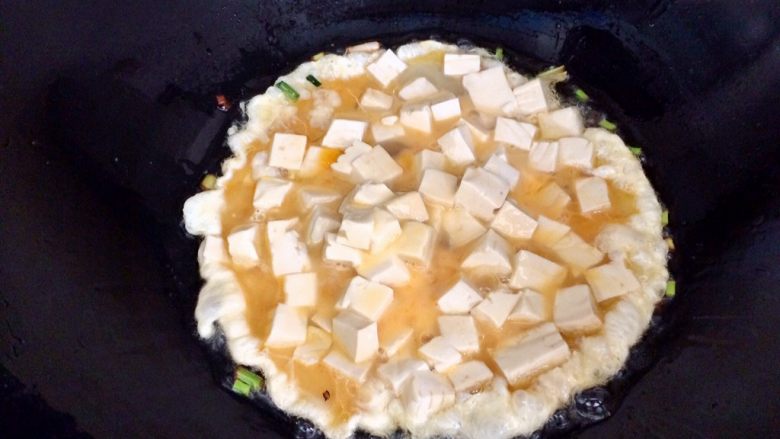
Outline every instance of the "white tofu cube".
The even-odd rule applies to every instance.
[[[537,219],[537,226],[532,237],[533,241],[549,247],[553,245],[565,236],[572,229],[567,224],[561,223],[553,220],[543,215],[539,215]]]
[[[591,169],[593,165],[594,151],[593,145],[587,139],[580,137],[563,137],[558,140],[559,147],[558,150],[558,164],[562,166],[566,166],[583,169]]]
[[[234,230],[228,235],[227,240],[228,252],[234,264],[244,267],[258,265],[260,257],[256,247],[257,237],[259,228],[257,224],[250,224],[238,228]]]
[[[370,111],[380,111],[389,110],[393,104],[393,97],[381,91],[368,87],[361,97],[360,101],[360,105],[362,109]]]
[[[417,103],[415,104],[406,104],[401,107],[400,114],[400,123],[406,128],[418,131],[426,134],[430,134],[432,130],[432,116],[430,106],[422,103]]]
[[[258,180],[264,177],[281,177],[283,172],[280,168],[273,167],[268,164],[269,156],[268,152],[264,151],[260,151],[253,156],[250,164],[253,179]]]
[[[399,124],[394,124],[388,125],[380,123],[371,123],[371,133],[374,143],[380,144],[393,141],[401,138],[405,136],[405,128]]]
[[[429,370],[427,364],[423,361],[411,358],[406,358],[402,359],[393,359],[377,368],[377,373],[380,378],[389,384],[397,396],[406,380],[415,372],[420,371],[425,371]]]
[[[527,82],[515,88],[513,92],[516,98],[517,106],[519,113],[525,116],[541,112],[546,112],[553,106],[554,102],[548,84],[537,78]]]
[[[221,271],[225,263],[229,262],[230,258],[226,250],[225,245],[221,236],[206,235],[201,243],[199,247],[197,260],[200,266],[200,270],[201,276],[205,279],[210,277],[209,274],[215,271]]]
[[[478,332],[472,316],[467,315],[444,315],[438,317],[438,324],[441,336],[445,338],[450,344],[463,354],[468,354],[478,352],[480,348]]]
[[[300,170],[303,161],[307,143],[307,137],[302,135],[283,133],[275,133],[273,139],[271,149],[269,164],[270,166],[292,170]]]
[[[366,144],[362,142],[356,142],[351,146],[347,147],[343,154],[340,155],[335,162],[330,165],[332,170],[341,176],[349,180],[353,180],[353,162],[359,157],[370,152],[372,149],[371,145]]]
[[[495,142],[502,142],[526,151],[530,150],[532,144],[537,131],[536,125],[524,122],[520,122],[509,118],[497,117],[494,135]]]
[[[538,116],[538,122],[542,138],[547,139],[558,139],[562,137],[575,136],[580,136],[584,131],[584,124],[579,110],[575,107],[569,107],[546,113],[540,113]]]
[[[442,223],[442,227],[450,247],[455,248],[465,245],[484,234],[488,230],[481,223],[462,208],[456,207],[446,211],[443,216]]]
[[[397,178],[403,173],[403,169],[387,152],[382,146],[378,145],[371,149],[371,151],[358,157],[352,162],[353,174],[361,181],[366,181],[383,183],[391,181]]]
[[[308,271],[311,265],[306,245],[300,241],[297,231],[286,231],[278,239],[270,241],[270,251],[272,258],[272,270],[276,276],[280,276]]]
[[[293,360],[307,366],[317,365],[329,350],[332,344],[331,336],[323,330],[317,327],[309,326],[307,330],[306,342],[295,349],[293,353]]]
[[[302,187],[298,192],[298,202],[299,208],[303,211],[308,211],[315,207],[332,203],[342,198],[342,195],[338,192],[313,186]]]
[[[402,99],[406,101],[422,99],[429,97],[437,93],[439,89],[425,77],[419,77],[402,87],[398,92],[398,96]]]
[[[547,315],[544,297],[539,293],[530,289],[525,289],[519,293],[519,299],[516,305],[509,315],[508,320],[520,322],[528,324],[534,324],[545,320]]]
[[[362,290],[370,284],[369,280],[360,276],[355,276],[349,282],[344,292],[334,306],[338,310],[344,310],[350,307],[352,298],[358,294]]]
[[[413,221],[408,221],[402,225],[402,232],[400,236],[393,245],[393,249],[399,257],[405,260],[429,268],[434,249],[436,233],[432,227],[424,223]]]
[[[431,204],[426,206],[429,213],[429,218],[428,222],[434,229],[438,233],[442,231],[443,217],[448,208],[438,204]]]
[[[299,218],[288,218],[290,219],[275,220],[271,220],[266,223],[266,233],[269,244],[277,240],[283,236],[285,232],[293,230],[299,223]]]
[[[394,197],[395,195],[384,183],[366,183],[359,186],[354,194],[352,199],[354,203],[361,204],[365,206],[375,206],[384,202]]]
[[[286,180],[275,178],[263,178],[258,183],[255,190],[253,198],[253,206],[257,211],[264,212],[282,205],[287,195],[293,186],[292,182]]]
[[[475,289],[462,279],[461,279],[454,285],[437,300],[437,305],[442,312],[449,314],[462,314],[470,312],[472,308],[482,301],[482,298]]]
[[[374,224],[373,231],[371,238],[371,253],[377,253],[383,250],[400,236],[402,231],[399,221],[389,212],[380,208],[375,208],[373,212],[373,220]]]
[[[456,348],[449,343],[445,337],[441,336],[436,336],[418,349],[419,354],[438,372],[446,372],[448,369],[462,361],[462,357]]]
[[[328,316],[321,312],[317,312],[310,318],[311,322],[315,324],[319,328],[326,332],[326,333],[331,334],[332,332],[332,318]]]
[[[437,140],[437,142],[442,152],[447,158],[451,162],[456,166],[464,166],[473,163],[476,159],[474,151],[474,145],[471,136],[470,130],[466,126],[461,124],[446,133]]]
[[[455,391],[460,392],[470,391],[485,385],[493,378],[493,374],[489,368],[482,362],[477,360],[472,360],[455,366],[448,372],[448,376],[453,385]]]
[[[380,333],[380,351],[388,358],[395,356],[412,338],[414,332],[410,327],[398,333],[395,333],[390,336],[382,337]]]
[[[453,97],[431,105],[431,110],[433,119],[438,122],[452,119],[458,117],[460,117],[461,113],[460,101],[457,97]]]
[[[428,220],[429,216],[421,194],[416,191],[411,191],[400,195],[388,202],[385,206],[389,212],[393,214],[398,220],[411,220],[420,222],[424,222]]]
[[[501,328],[511,312],[514,309],[520,298],[518,294],[509,293],[508,291],[496,291],[488,294],[486,298],[471,310],[472,315],[480,319],[488,322],[497,328]]]
[[[507,81],[503,66],[498,66],[484,70],[480,72],[468,74],[463,77],[463,86],[467,91],[476,109],[483,113],[494,115],[501,115],[513,110],[516,105],[515,101],[515,97]]]
[[[639,290],[640,284],[634,274],[619,261],[614,261],[597,267],[592,268],[585,272],[585,278],[592,289],[595,297],[598,302],[602,302],[606,300]]]
[[[601,262],[604,257],[603,253],[583,240],[580,236],[573,232],[570,232],[550,247],[550,248],[560,260],[566,263],[571,267],[573,274],[578,275],[585,270],[594,266]]]
[[[576,333],[589,332],[598,329],[602,323],[598,313],[596,304],[591,294],[590,288],[586,285],[575,285],[570,287],[561,289],[557,292],[554,303],[553,318],[555,324],[559,330],[565,333]]]
[[[483,166],[483,169],[501,178],[509,185],[510,189],[515,187],[519,180],[520,176],[520,171],[518,170],[499,155],[493,154]]]
[[[454,200],[458,180],[455,176],[436,169],[425,170],[418,190],[427,202],[440,204],[448,207],[452,207]]]
[[[345,306],[371,321],[377,321],[392,303],[393,297],[393,290],[388,286],[356,276],[349,284],[343,296],[336,306],[341,307]]]
[[[575,191],[580,209],[581,213],[589,213],[609,209],[611,205],[608,188],[606,181],[598,177],[589,177],[580,179],[575,182]]]
[[[458,54],[448,53],[444,55],[443,70],[444,75],[451,76],[460,76],[479,72],[481,68],[481,57],[477,54]]]
[[[317,294],[318,286],[316,273],[311,272],[309,273],[297,273],[286,275],[284,279],[285,304],[296,307],[312,307],[316,305],[317,301]]]
[[[567,271],[565,267],[553,262],[527,250],[520,250],[516,255],[514,260],[515,270],[510,279],[510,286],[515,289],[529,288],[537,290],[544,290],[552,287],[556,287],[565,279]]]
[[[275,310],[270,332],[265,342],[265,346],[272,348],[284,348],[296,346],[303,344],[306,340],[307,330],[307,318],[304,312],[294,307],[284,304],[278,304]]]
[[[363,362],[374,357],[378,349],[377,323],[351,310],[345,310],[336,315],[333,319],[332,324],[332,333],[335,341],[344,351],[351,360],[357,363]]]
[[[534,142],[529,152],[528,158],[528,162],[531,167],[541,172],[551,173],[555,172],[557,164],[557,160],[559,146],[558,142],[549,142],[542,141],[538,142]]]
[[[463,208],[472,215],[482,220],[489,221],[493,219],[495,210],[499,208],[504,202],[509,192],[509,185],[501,178],[481,168],[468,168],[464,174],[454,197],[454,204]]]
[[[553,181],[551,181],[540,189],[537,193],[535,200],[544,210],[547,213],[553,216],[559,216],[566,207],[571,201],[571,197],[566,192],[566,191]]]
[[[361,250],[341,244],[337,242],[337,235],[333,233],[326,233],[326,240],[323,252],[323,259],[330,262],[347,263],[353,266],[359,266],[363,260],[364,254]]]
[[[419,424],[423,423],[433,414],[451,405],[455,402],[455,395],[454,390],[448,379],[436,373],[426,370],[416,371],[409,377],[401,388],[399,396],[405,413],[412,418],[412,422]]]
[[[312,245],[318,245],[323,241],[326,235],[337,231],[340,225],[340,223],[337,218],[329,213],[324,209],[315,207],[309,220],[308,226],[306,234],[307,238],[307,244]]]
[[[510,201],[506,201],[497,213],[491,224],[491,228],[507,238],[512,239],[531,239],[538,223],[530,216]]]
[[[354,362],[337,350],[331,350],[322,361],[326,365],[341,375],[358,383],[363,383],[367,377],[372,365],[372,361],[358,362]]]
[[[509,259],[512,248],[503,238],[492,230],[488,230],[483,236],[469,255],[462,261],[461,268],[467,270],[478,270],[482,273],[491,273],[501,275],[509,274],[512,270],[512,266]]]
[[[329,148],[344,149],[352,145],[357,141],[362,141],[367,127],[368,123],[364,121],[343,119],[333,119],[322,141],[322,145]]]
[[[385,116],[380,119],[380,123],[387,126],[395,125],[395,124],[399,123],[400,118],[396,115],[387,115],[389,116]]]
[[[400,287],[408,284],[411,278],[411,275],[405,263],[396,255],[389,252],[384,252],[379,255],[364,259],[363,263],[357,267],[357,272],[372,281],[393,287]]]
[[[385,88],[405,70],[406,70],[407,66],[401,59],[399,59],[393,51],[388,49],[373,63],[367,66],[366,69],[372,77],[373,77]]]
[[[298,172],[298,176],[306,178],[318,175],[326,171],[330,168],[331,164],[335,162],[341,152],[330,148],[326,148],[318,146],[309,146],[306,151],[301,168]]]
[[[511,344],[497,350],[494,355],[494,360],[511,386],[520,383],[536,374],[565,362],[570,357],[571,353],[568,346],[556,328],[554,324],[548,322],[542,324],[531,330],[518,340]]]
[[[373,209],[352,210],[345,214],[338,232],[337,239],[338,243],[359,249],[366,250],[370,249],[372,236],[374,228],[373,213]]]
[[[415,154],[413,168],[416,175],[416,180],[418,183],[421,181],[424,171],[428,169],[434,169],[443,171],[446,164],[446,157],[441,152],[424,149]]]
[[[472,135],[472,137],[475,142],[482,143],[488,142],[491,138],[491,128],[485,126],[482,122],[478,117],[469,116],[462,119],[461,122],[468,127]]]

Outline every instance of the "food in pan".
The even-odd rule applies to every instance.
[[[507,437],[534,432],[578,391],[603,383],[619,370],[647,325],[668,281],[661,206],[638,161],[618,136],[603,128],[586,126],[579,107],[562,103],[553,86],[567,75],[561,68],[535,76],[514,72],[494,52],[424,40],[389,50],[372,43],[354,47],[343,55],[327,54],[300,65],[263,93],[241,105],[248,119],[232,128],[227,142],[234,156],[225,161],[214,188],[191,197],[183,207],[187,231],[203,237],[198,258],[204,283],[195,313],[201,337],[212,340],[220,329],[235,362],[263,373],[268,393],[278,408],[312,421],[330,437],[343,438],[360,429],[382,436],[401,429],[415,436]]]

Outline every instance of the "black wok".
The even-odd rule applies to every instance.
[[[644,148],[646,171],[671,213],[670,229],[678,248],[670,264],[678,283],[678,297],[661,305],[646,338],[634,349],[625,369],[607,385],[584,392],[552,419],[540,434],[586,437],[769,437],[777,434],[780,346],[776,338],[780,322],[780,206],[779,191],[780,139],[780,7],[776,1],[576,1],[382,2],[378,1],[154,2],[5,1],[0,4],[0,360],[0,437],[307,437],[314,434],[305,423],[294,423],[262,401],[247,403],[224,389],[231,365],[226,358],[204,348],[194,336],[192,313],[199,285],[195,256],[197,244],[180,227],[180,207],[207,171],[215,171],[226,152],[222,144],[226,127],[239,115],[236,106],[225,113],[216,107],[214,96],[222,93],[234,102],[266,88],[275,76],[317,52],[377,38],[389,45],[417,38],[469,39],[479,44],[504,47],[512,64],[524,71],[565,63],[573,78],[618,125],[628,142]]]

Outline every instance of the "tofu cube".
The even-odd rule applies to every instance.
[[[390,252],[384,252],[379,255],[366,258],[363,263],[357,267],[357,272],[371,281],[376,282],[393,287],[400,287],[406,285],[410,282],[411,275],[405,263],[397,255]]]
[[[561,166],[567,166],[582,169],[592,169],[593,164],[594,152],[593,145],[587,139],[580,137],[563,137],[558,140],[559,147],[558,150],[558,164]]]
[[[244,267],[258,265],[260,257],[256,247],[257,236],[259,228],[257,224],[250,224],[238,228],[231,232],[227,239],[228,252],[234,264]],[[223,244],[219,242],[220,246]]]
[[[298,176],[305,178],[311,177],[327,171],[330,167],[338,158],[342,151],[317,146],[309,146],[306,151]]]
[[[483,236],[469,255],[462,261],[461,268],[467,270],[478,270],[482,273],[490,273],[500,275],[505,275],[511,273],[512,267],[509,259],[512,248],[504,239],[492,230],[488,230]]]
[[[507,160],[499,155],[493,154],[483,166],[483,169],[503,179],[507,183],[510,188],[510,190],[516,186],[520,177],[520,171],[506,161]]]
[[[502,206],[509,192],[509,185],[501,178],[481,168],[468,168],[464,174],[454,197],[454,204],[463,208],[472,215],[482,220],[489,221],[493,219],[495,210]]]
[[[393,290],[387,286],[376,282],[370,281],[360,276],[356,276],[349,284],[344,294],[335,307],[339,309],[348,308],[366,318],[374,322],[378,320],[390,305],[393,299]]]
[[[389,116],[385,116],[380,119],[380,123],[384,125],[389,126],[397,124],[400,120],[398,116],[396,115],[387,115]]]
[[[508,320],[530,324],[535,324],[545,320],[547,315],[544,297],[536,291],[529,289],[524,289],[519,295],[519,299],[516,305],[509,315]]]
[[[438,122],[449,120],[461,116],[461,108],[459,99],[457,97],[453,97],[431,105],[431,110],[433,119]]]
[[[230,259],[226,250],[225,245],[221,236],[210,235],[206,235],[201,243],[199,247],[197,259],[199,263],[201,276],[205,279],[210,277],[209,274],[215,271],[221,271],[223,267]],[[243,238],[241,241],[246,242]]]
[[[519,113],[526,116],[541,112],[546,112],[553,106],[554,101],[548,84],[537,78],[527,82],[515,88],[513,92],[516,98],[517,106]]]
[[[456,207],[446,211],[443,216],[442,223],[442,227],[450,247],[455,248],[465,245],[471,242],[484,234],[487,230],[480,221],[476,219],[463,209],[464,208]]]
[[[478,332],[472,316],[466,315],[444,315],[438,317],[438,324],[441,336],[445,338],[450,344],[463,354],[468,354],[478,352],[480,348]]]
[[[538,142],[534,142],[529,152],[528,158],[528,162],[531,167],[541,172],[551,173],[555,172],[557,164],[557,159],[559,146],[558,142],[547,142],[542,141]]]
[[[537,290],[544,290],[552,287],[556,287],[563,282],[566,276],[567,272],[566,268],[527,250],[520,250],[516,255],[514,260],[515,270],[510,279],[510,286],[515,289],[529,288]]]
[[[422,99],[429,97],[437,93],[439,89],[425,77],[420,77],[413,80],[409,83],[403,86],[398,92],[398,96],[402,99],[406,101]]]
[[[358,383],[363,383],[367,377],[372,365],[372,361],[359,362],[355,362],[337,350],[331,350],[322,361],[326,365],[341,375]]]
[[[419,424],[423,423],[433,414],[451,405],[455,402],[455,395],[454,390],[448,379],[436,373],[426,370],[414,371],[401,388],[399,396],[401,403],[406,414],[412,417],[412,422]]]
[[[368,87],[361,97],[360,101],[360,105],[362,109],[370,111],[385,111],[390,109],[393,104],[393,97],[381,91]]]
[[[580,209],[581,213],[589,213],[609,209],[611,206],[608,189],[606,181],[598,177],[589,177],[580,179],[575,182],[575,191]]]
[[[623,262],[614,261],[609,263],[590,269],[585,272],[585,277],[592,290],[597,301],[601,302],[639,290],[640,286],[639,282],[633,273],[624,266]]]
[[[307,366],[311,366],[317,364],[328,352],[332,344],[331,336],[323,330],[317,327],[309,326],[307,330],[306,342],[296,347],[293,353],[293,360]]]
[[[400,112],[400,123],[406,128],[418,131],[425,134],[430,134],[432,130],[432,114],[429,105],[422,103],[416,103],[412,104],[408,103],[401,107]]]
[[[399,220],[411,220],[420,222],[424,222],[428,220],[429,216],[421,194],[416,191],[412,191],[400,195],[391,200],[384,207]]]
[[[418,190],[427,202],[440,204],[448,207],[452,207],[454,200],[458,180],[455,176],[436,169],[428,169],[423,172],[423,176]]]
[[[472,308],[482,301],[482,298],[475,289],[462,279],[461,279],[454,285],[437,300],[437,304],[440,310],[447,314],[462,314],[470,312]]]
[[[367,66],[366,69],[373,78],[374,78],[385,88],[404,71],[406,70],[407,66],[401,59],[399,59],[393,51],[388,49],[373,63]]]
[[[397,178],[403,173],[403,169],[387,152],[382,146],[378,145],[371,149],[371,151],[361,155],[352,162],[353,174],[361,181],[366,181],[382,183],[391,181]]]
[[[495,361],[510,385],[518,384],[543,371],[557,366],[567,361],[571,354],[568,346],[556,328],[554,324],[548,322],[542,324],[531,330],[523,337],[513,343],[499,349],[494,354]]]
[[[387,125],[380,123],[371,123],[371,134],[374,142],[379,144],[393,141],[404,137],[406,133],[404,127],[399,124],[393,124]]]
[[[503,66],[499,65],[482,71],[465,75],[462,80],[464,88],[466,89],[476,109],[480,112],[492,115],[501,115],[513,110],[516,105],[515,101],[515,97],[508,83]]]
[[[396,395],[399,393],[403,385],[406,381],[414,372],[421,371],[428,371],[429,369],[426,363],[420,360],[408,358],[402,359],[393,359],[377,368],[377,375],[391,386]]]
[[[407,261],[418,264],[424,267],[429,267],[434,248],[436,234],[434,229],[430,226],[421,222],[409,221],[402,226],[402,232],[399,238],[393,245],[393,249],[399,257]]]
[[[340,244],[363,250],[368,250],[371,246],[372,235],[374,230],[373,209],[355,209],[345,214],[338,232],[337,241]]]
[[[309,220],[308,226],[306,234],[307,238],[307,244],[312,245],[317,245],[323,242],[327,234],[335,232],[339,229],[340,223],[334,216],[322,208],[315,208]]]
[[[310,269],[311,265],[307,249],[305,245],[300,240],[297,231],[286,231],[278,239],[270,241],[270,251],[272,258],[272,270],[276,276],[281,276],[294,273],[306,272]]]
[[[392,214],[385,210],[380,208],[373,209],[373,232],[371,238],[371,253],[377,253],[383,250],[394,241],[403,233],[399,222]]]
[[[586,285],[575,285],[570,287],[559,290],[556,295],[554,304],[553,317],[554,322],[560,331],[567,333],[576,333],[589,332],[598,329],[602,323],[597,310],[596,304],[591,294],[590,288]]]
[[[343,154],[340,155],[335,162],[330,165],[331,169],[340,176],[351,181],[353,180],[353,164],[355,160],[363,155],[368,153],[372,150],[371,146],[360,141],[346,148]]]
[[[397,333],[394,333],[389,336],[381,336],[384,334],[380,334],[380,351],[388,358],[395,356],[411,339],[414,332],[410,327]],[[427,366],[425,366],[426,370]]]
[[[444,55],[443,66],[443,73],[447,76],[460,76],[479,72],[481,68],[481,57],[477,54],[458,54],[448,53]]]
[[[270,332],[265,342],[265,346],[272,348],[284,348],[297,346],[302,344],[306,341],[307,331],[307,317],[302,311],[294,307],[284,304],[278,304],[275,310]]]
[[[253,206],[257,211],[264,212],[282,205],[287,195],[293,187],[293,183],[286,180],[275,178],[263,178],[258,183],[255,190],[253,198]]]
[[[550,247],[561,239],[570,232],[571,228],[566,224],[555,221],[543,215],[539,215],[537,219],[537,225],[532,238],[534,242]]]
[[[485,385],[493,379],[493,374],[489,368],[482,362],[477,360],[471,360],[459,365],[454,366],[447,374],[456,392],[463,392],[473,390]]]
[[[307,143],[307,137],[302,135],[283,133],[275,133],[273,139],[271,149],[269,164],[270,166],[292,170],[300,170],[303,161]]]
[[[494,135],[495,142],[502,142],[523,150],[529,151],[537,132],[536,126],[532,124],[524,122],[520,122],[509,118],[501,117],[497,117]]]
[[[293,230],[297,226],[299,222],[299,218],[288,218],[290,219],[275,220],[271,220],[266,223],[266,233],[269,244],[279,239],[287,232]]]
[[[321,312],[317,312],[310,318],[311,322],[315,324],[319,328],[326,332],[326,333],[331,334],[332,332],[332,318],[328,316]]]
[[[325,261],[341,263],[346,263],[353,266],[359,266],[363,260],[364,252],[356,248],[341,244],[337,242],[337,235],[333,233],[329,233],[325,234],[326,240],[323,252],[323,258]]]
[[[523,211],[510,201],[506,201],[497,213],[491,224],[491,228],[499,233],[503,236],[510,239],[531,239],[537,226],[537,222],[533,218]]]
[[[584,132],[584,124],[579,110],[575,107],[568,107],[547,113],[540,113],[538,116],[538,122],[542,138],[547,139],[558,139],[562,137],[579,136]]]
[[[344,149],[352,145],[357,141],[362,141],[367,127],[368,123],[364,121],[343,119],[333,119],[322,141],[322,145],[329,148]]]
[[[418,349],[419,353],[428,363],[432,367],[438,372],[446,372],[448,369],[462,361],[462,357],[456,348],[449,343],[445,337],[441,336],[436,336]]]
[[[384,183],[366,183],[359,186],[353,196],[352,202],[366,206],[375,206],[384,202],[394,197],[395,195]]]
[[[479,117],[467,116],[461,120],[461,123],[468,127],[472,135],[472,137],[475,142],[482,143],[488,142],[491,138],[491,129],[483,124]]]
[[[419,175],[418,180],[422,177],[423,172],[428,169],[444,170],[446,163],[446,156],[440,152],[427,149],[424,149],[416,153],[414,167],[416,171]]]
[[[308,273],[299,273],[289,274],[284,277],[284,284],[285,304],[296,307],[312,307],[316,306],[318,285],[316,273],[310,272]]]
[[[317,206],[330,204],[342,198],[341,194],[335,191],[312,186],[302,187],[298,192],[298,206],[303,211],[308,211]]]
[[[446,133],[437,140],[437,142],[442,152],[447,158],[451,162],[456,166],[464,166],[473,163],[476,159],[474,151],[474,145],[471,136],[470,130],[464,125],[459,125]]]
[[[472,315],[480,319],[488,322],[496,328],[501,328],[516,305],[519,299],[519,295],[511,293],[507,291],[497,291],[488,294],[486,298],[471,310]]]
[[[559,216],[566,207],[571,201],[571,197],[566,192],[566,191],[553,181],[551,181],[540,189],[537,193],[535,200],[545,212],[553,216]]]
[[[346,353],[348,358],[357,363],[361,363],[374,357],[378,349],[377,323],[351,310],[345,310],[336,315],[333,320],[332,325],[333,337],[336,342]]]
[[[282,170],[278,168],[268,165],[269,155],[266,151],[260,151],[253,156],[250,164],[253,180],[259,180],[264,177],[273,177],[277,178],[282,176]]]
[[[573,232],[570,232],[550,247],[550,248],[560,260],[568,264],[571,268],[573,273],[577,275],[601,262],[604,257],[603,253],[583,240],[580,236]]]

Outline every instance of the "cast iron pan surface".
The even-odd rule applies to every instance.
[[[624,370],[607,385],[581,393],[568,408],[559,411],[536,436],[615,437],[771,437],[777,430],[780,346],[775,338],[780,324],[780,200],[778,196],[780,77],[780,9],[775,1],[723,2],[638,1],[628,5],[603,1],[448,2],[312,1],[283,2],[156,2],[144,0],[129,4],[26,1],[0,3],[0,95],[3,109],[0,129],[0,437],[317,437],[305,422],[293,422],[262,399],[250,403],[225,391],[232,365],[225,356],[196,340],[192,313],[200,284],[195,256],[198,243],[181,230],[182,201],[195,192],[204,172],[215,171],[226,154],[224,131],[239,115],[235,105],[226,112],[216,108],[214,96],[222,93],[235,102],[264,90],[279,75],[315,53],[377,38],[388,45],[429,37],[505,47],[510,64],[529,73],[550,65],[565,64],[574,79],[619,126],[622,137],[645,150],[645,169],[671,214],[670,230],[678,249],[669,265],[678,282],[678,296],[660,305],[649,333],[633,351]]]

